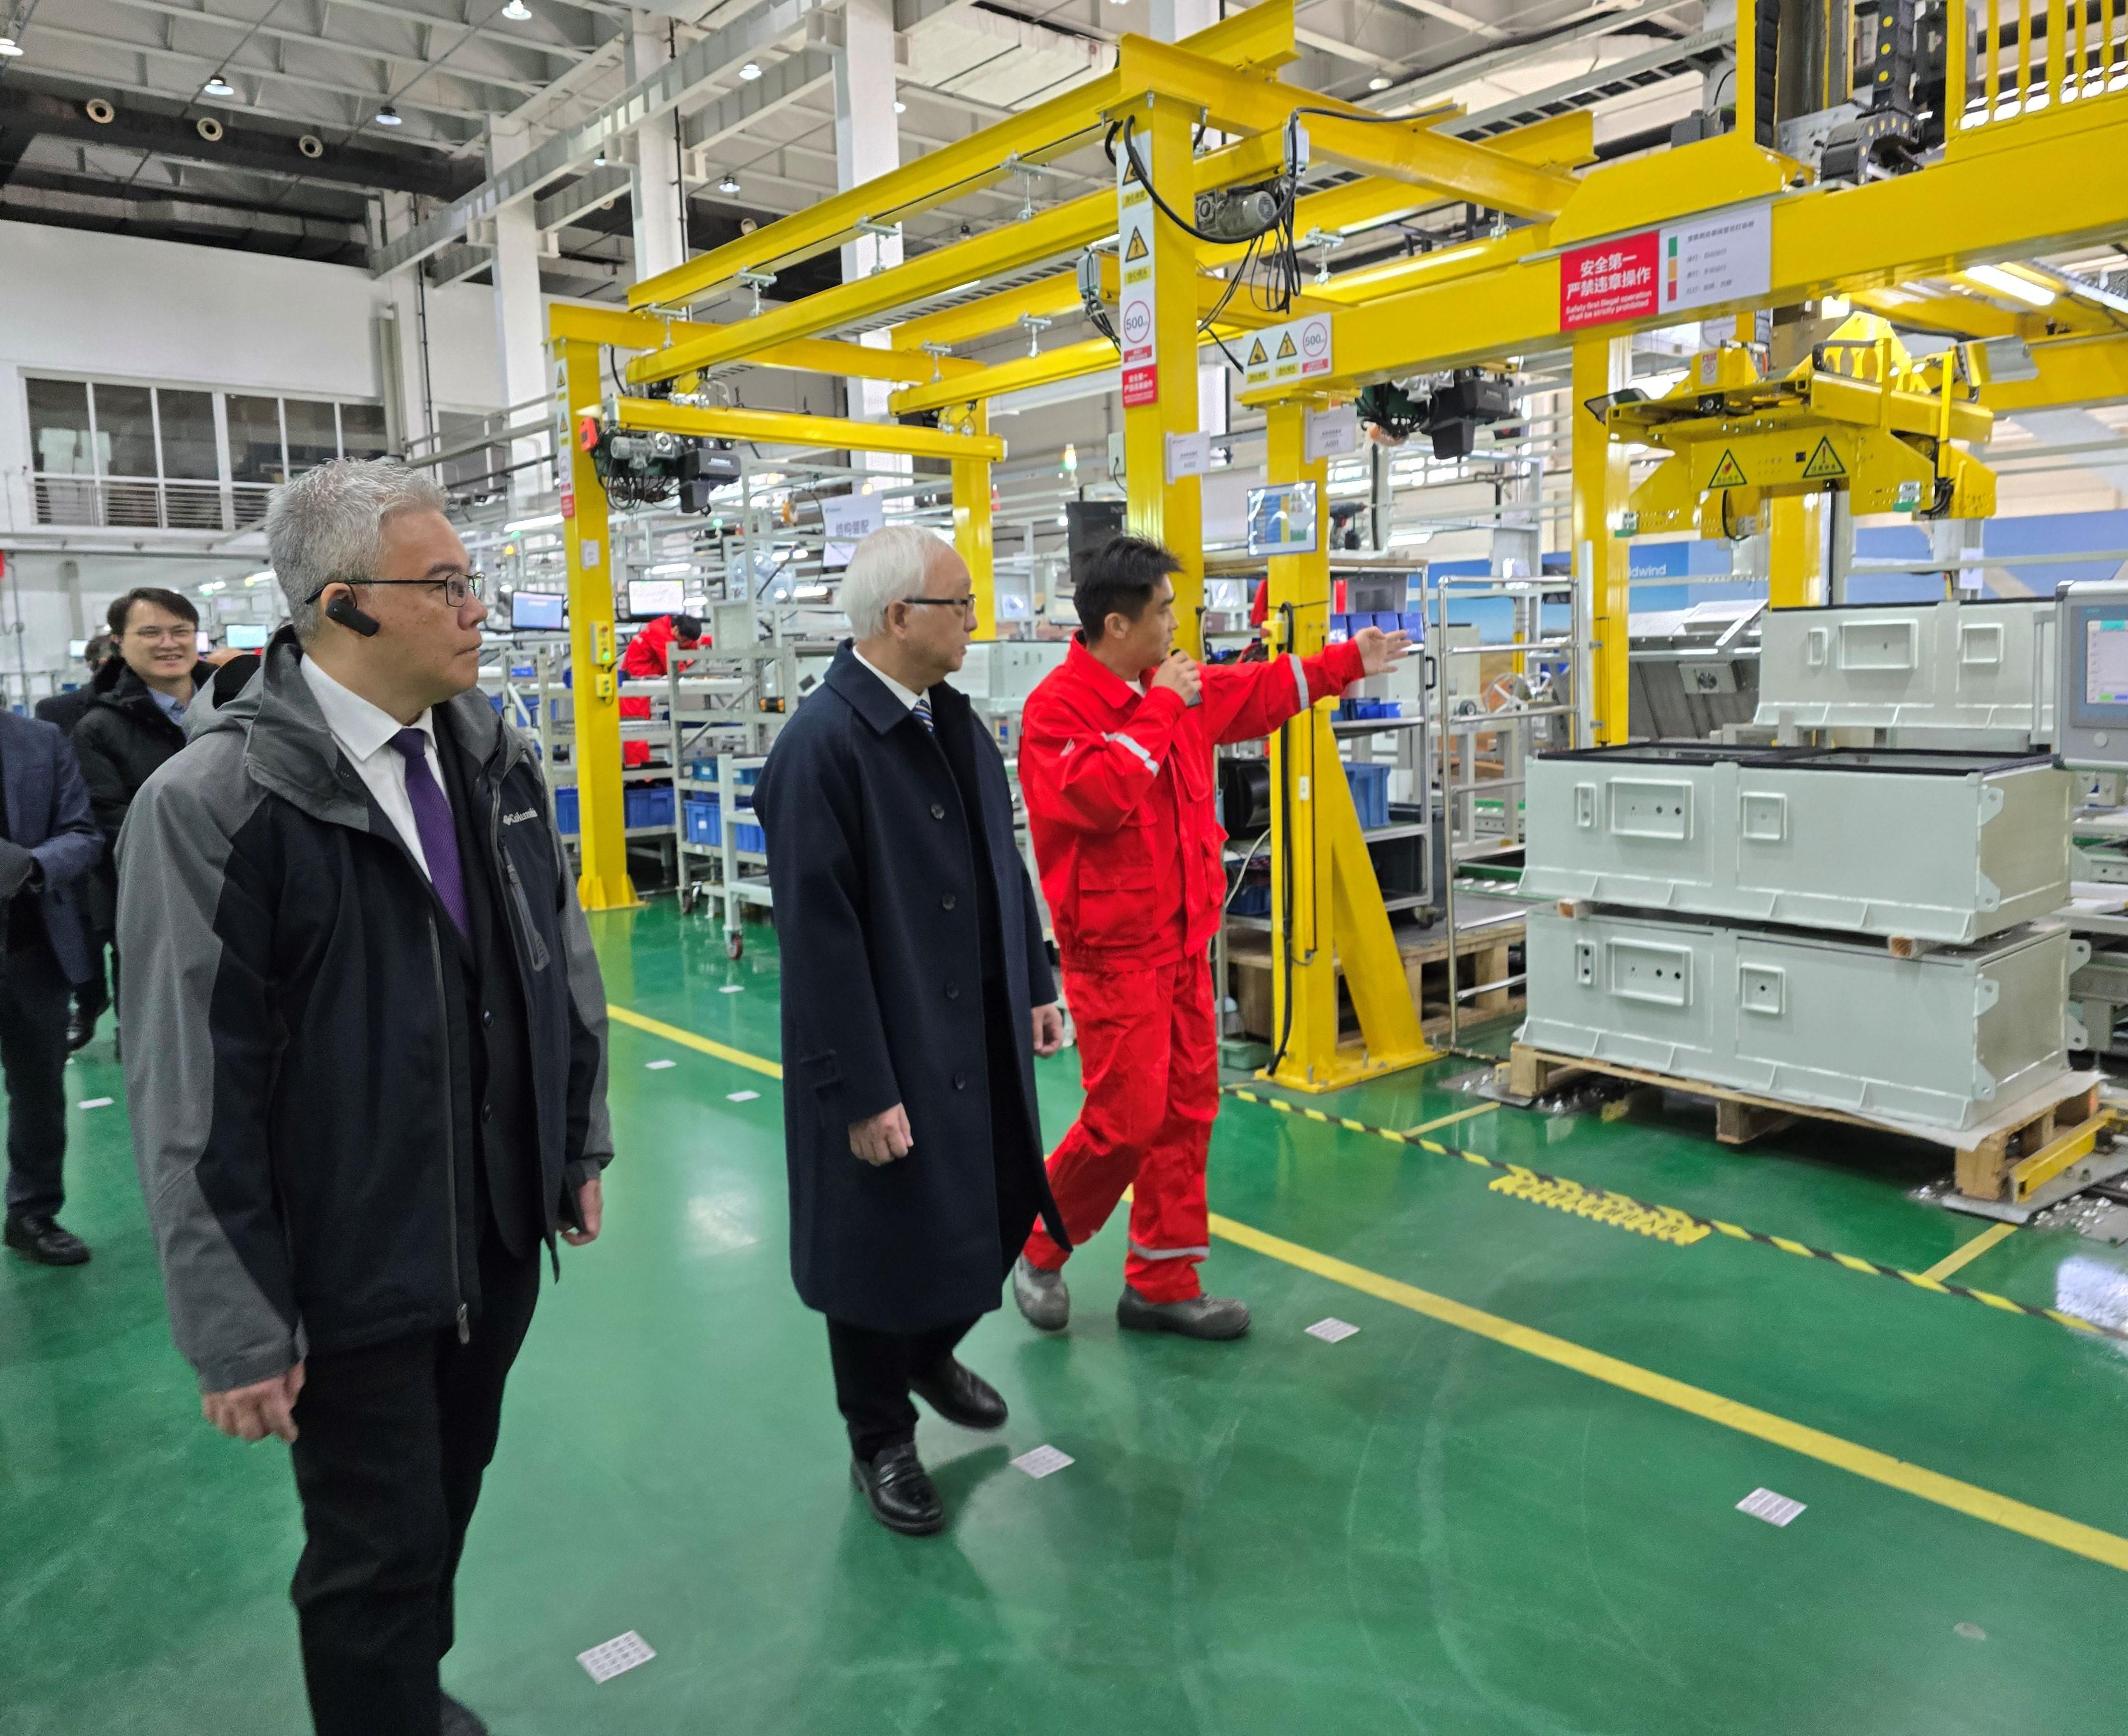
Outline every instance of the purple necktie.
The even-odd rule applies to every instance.
[[[392,737],[392,744],[406,761],[406,788],[421,848],[435,892],[462,935],[470,938],[469,918],[455,829],[449,803],[426,762],[427,737],[421,729],[409,727]]]

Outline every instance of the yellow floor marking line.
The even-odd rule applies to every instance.
[[[784,1073],[777,1063],[715,1041],[684,1029],[650,1018],[610,1002],[606,1008],[610,1017],[652,1035],[781,1081]]]
[[[1485,1103],[1475,1107],[1435,1119],[1403,1131],[1408,1137],[1432,1131],[1442,1127],[1479,1116],[1496,1112],[1500,1106],[1496,1103]]]
[[[1332,1282],[1631,1392],[2072,1553],[2128,1572],[2128,1539],[1945,1475],[1345,1262],[1214,1214],[1210,1231],[1222,1239]]]
[[[2001,1243],[2013,1233],[2018,1226],[2013,1223],[2002,1222],[1992,1226],[1927,1269],[1923,1275],[1930,1279],[1940,1280]]]
[[[2024,1303],[1997,1294],[1942,1281],[1941,1267],[1919,1274],[1690,1213],[1673,1207],[1652,1205],[1428,1138],[1340,1117],[1236,1084],[1222,1087],[1226,1094],[1292,1117],[1342,1128],[1501,1173],[1494,1190],[1679,1245],[1690,1245],[1699,1236],[1665,1234],[1665,1228],[1678,1222],[1864,1274],[1895,1279],[1912,1287],[1973,1301],[2000,1311],[2045,1320],[2079,1333],[2128,1343],[2128,1331],[2063,1311]]]

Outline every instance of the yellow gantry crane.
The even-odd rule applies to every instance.
[[[1747,14],[1736,45],[1741,127],[1668,150],[1597,166],[1589,115],[1573,114],[1480,142],[1444,133],[1452,107],[1391,118],[1284,83],[1279,69],[1296,57],[1292,0],[1267,0],[1176,45],[1123,36],[1114,69],[1035,107],[633,287],[625,330],[556,327],[567,405],[597,401],[597,345],[625,349],[629,382],[679,382],[727,363],[805,367],[895,382],[895,415],[938,416],[940,437],[961,439],[954,499],[969,549],[987,544],[987,487],[975,494],[984,406],[997,394],[1122,366],[1130,525],[1181,557],[1177,614],[1194,624],[1202,591],[1198,481],[1169,462],[1175,440],[1196,432],[1199,346],[1247,330],[1290,365],[1248,369],[1238,396],[1268,415],[1271,485],[1317,482],[1317,550],[1271,560],[1271,602],[1286,645],[1305,652],[1323,643],[1330,600],[1323,461],[1308,458],[1306,416],[1379,382],[1570,350],[1575,414],[1572,543],[1587,603],[1594,739],[1622,740],[1627,716],[1627,514],[1708,522],[1708,501],[1740,486],[1774,517],[1828,480],[1821,438],[1855,486],[1915,485],[1930,512],[1981,510],[1989,479],[1955,443],[1984,437],[1986,412],[2128,396],[2128,333],[2119,320],[2017,321],[2034,367],[2018,382],[1893,354],[1880,338],[1772,382],[1747,349],[1716,353],[1720,411],[1668,398],[1609,428],[1631,333],[1679,320],[1670,287],[1608,301],[1584,292],[1681,257],[1718,230],[1733,270],[1703,276],[1691,317],[1716,320],[1842,296],[1912,325],[1958,317],[1899,288],[2128,233],[2128,147],[2121,9],[2102,12],[2096,44],[2081,0],[1990,0],[1983,37],[1965,0],[1950,0],[1941,148],[1828,186],[1777,146],[1796,69],[1779,35],[1799,0]],[[1275,769],[1275,1017],[1285,1032],[1275,1079],[1313,1091],[1428,1057],[1323,714],[1289,725]],[[1270,320],[1230,292],[1244,245],[1209,242],[1172,221],[1201,194],[1261,184],[1327,160],[1357,178],[1294,199],[1292,228],[1336,232],[1452,202],[1499,214],[1489,237],[1316,284]],[[729,324],[691,320],[694,306],[993,181],[1106,140],[1116,148],[1119,184]],[[1082,303],[1075,259],[1102,243],[1118,252],[1100,284],[1116,298],[1116,335],[982,367],[943,351]],[[585,738],[586,902],[620,901],[618,749]],[[571,589],[603,586],[601,529],[584,511],[596,484],[577,461]],[[1679,453],[1655,492],[1628,500],[1627,432]],[[812,447],[879,439],[882,430],[805,418],[794,439]],[[1739,486],[1693,429],[1731,420]],[[599,667],[596,597],[577,609],[579,667]],[[1360,1020],[1359,1042],[1340,1040],[1337,979],[1341,967]],[[832,341],[906,314],[881,349]],[[936,312],[924,304],[1004,277],[1012,287]]]

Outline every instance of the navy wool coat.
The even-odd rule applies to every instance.
[[[782,1046],[793,1275],[801,1301],[834,1319],[883,1331],[916,1332],[972,1318],[1000,1305],[1000,1281],[1025,1231],[1000,1228],[1000,1175],[1064,1240],[1043,1171],[1029,1010],[1057,998],[1034,896],[1013,838],[1009,785],[1000,753],[963,695],[943,683],[929,690],[934,737],[843,644],[824,680],[778,735],[758,781],[753,806],[764,824],[781,964]],[[993,903],[1009,1034],[1017,1077],[990,1077],[980,913]],[[875,1169],[851,1153],[848,1126],[900,1103],[906,1108],[914,1147],[905,1158]],[[977,897],[972,828],[981,828],[995,899]],[[1012,1150],[994,1152],[991,1092],[1012,1092],[998,1107]],[[979,792],[979,812],[968,813],[953,762]]]

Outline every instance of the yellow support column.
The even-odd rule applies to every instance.
[[[978,641],[996,638],[990,463],[982,458],[955,458],[951,464],[954,546],[969,570],[978,619],[974,636]],[[961,432],[980,435],[986,433],[986,404],[979,401],[969,406]]]
[[[1196,243],[1156,208],[1152,215],[1152,264],[1156,287],[1155,349],[1158,390],[1155,402],[1124,410],[1128,528],[1133,534],[1161,542],[1183,563],[1173,577],[1179,643],[1193,657],[1202,656],[1203,563],[1199,483],[1195,477],[1167,483],[1166,436],[1194,433],[1198,428]],[[1194,214],[1196,191],[1191,137],[1198,113],[1172,101],[1148,95],[1115,116],[1131,119],[1137,158],[1150,172],[1154,189],[1171,210]],[[1133,265],[1123,262],[1126,279]]]
[[[1593,721],[1593,744],[1623,742],[1627,738],[1629,711],[1628,551],[1626,541],[1614,534],[1616,519],[1627,495],[1627,466],[1624,449],[1586,407],[1592,400],[1603,399],[1625,384],[1627,348],[1622,340],[1597,337],[1577,340],[1573,349],[1571,402],[1572,507],[1571,531],[1574,570],[1588,589],[1587,612],[1593,645],[1589,660],[1588,714]]]
[[[1816,606],[1825,602],[1824,496],[1816,494],[1772,496],[1765,505],[1769,521],[1769,603],[1774,608]]]
[[[1327,701],[1292,719],[1271,741],[1273,1062],[1261,1076],[1290,1089],[1317,1093],[1437,1057],[1427,1046],[1342,766]],[[1305,458],[1305,407],[1289,402],[1269,407],[1267,477],[1273,484],[1313,481],[1316,490],[1316,552],[1274,558],[1269,562],[1269,618],[1279,650],[1308,656],[1323,648],[1331,600],[1326,461]],[[1340,965],[1361,1025],[1361,1045],[1339,1048],[1338,970]],[[1291,632],[1286,634],[1285,605],[1291,605]]]
[[[567,439],[570,465],[563,501],[568,609],[571,619],[574,750],[581,864],[578,896],[587,911],[629,908],[639,902],[627,870],[616,671],[617,653],[606,498],[590,457],[575,435],[578,421],[600,409],[599,345],[572,339],[556,343],[565,414],[558,436]]]

